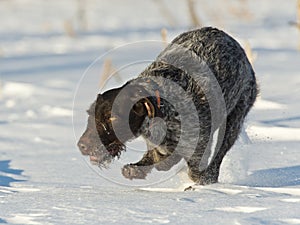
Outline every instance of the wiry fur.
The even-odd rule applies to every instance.
[[[86,131],[81,138],[78,144],[83,154],[94,156],[92,161],[102,164],[119,155],[124,148],[122,142],[141,135],[147,140],[148,150],[144,156],[139,162],[124,166],[122,174],[129,179],[138,178],[145,178],[154,166],[157,170],[168,170],[183,158],[187,161],[190,178],[198,184],[207,184],[217,182],[222,159],[235,142],[240,132],[245,117],[254,103],[257,93],[257,87],[254,72],[248,60],[244,51],[236,41],[224,32],[214,28],[207,27],[181,34],[158,56],[157,60],[147,67],[137,78],[130,81],[120,88],[111,90],[99,96],[95,103],[90,107],[95,109],[94,115],[90,114],[91,120]],[[213,126],[212,107],[218,108],[218,104],[210,106],[206,90],[206,84],[210,82],[209,78],[201,75],[197,76],[192,75],[183,67],[175,66],[183,62],[189,63],[190,58],[181,54],[171,55],[175,45],[192,52],[190,57],[198,58],[207,65],[208,69],[212,72],[220,87],[221,94],[224,99],[225,109],[220,111],[220,121],[226,121],[224,132],[224,137],[218,136],[215,144],[219,149],[206,167],[200,168],[206,148],[212,148],[211,136],[221,127]],[[127,90],[117,105],[117,115],[113,122],[110,122],[112,106],[116,97],[120,92],[130,86],[134,87]],[[113,127],[122,128],[125,122],[129,122],[129,126],[132,131],[133,135],[129,135],[126,131],[117,137],[114,132]],[[148,104],[152,106],[153,115],[164,120],[165,126],[163,127],[159,124],[155,124],[149,114]],[[129,114],[129,119],[122,117],[122,109],[134,102]],[[156,146],[154,138],[159,137],[165,132],[164,138]],[[188,130],[183,130],[183,117],[189,125]],[[173,85],[168,85],[168,80],[181,87],[175,89]],[[137,98],[141,94],[148,96],[141,99]],[[186,96],[180,93],[180,88],[184,91]],[[162,97],[155,95],[156,90]],[[115,143],[115,147],[110,147],[111,143]],[[105,124],[105,129],[108,133],[104,131],[103,124]],[[172,100],[168,99],[172,93]],[[197,130],[198,137],[194,137]],[[171,64],[170,60],[176,64]]]

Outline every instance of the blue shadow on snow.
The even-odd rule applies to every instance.
[[[10,164],[11,160],[3,160],[5,161],[0,161],[0,186],[4,186],[9,187],[11,182],[20,182],[25,180],[16,179],[11,177],[11,175],[22,175],[23,170],[15,169],[10,168]],[[1,223],[1,219],[0,221]]]
[[[300,166],[292,166],[294,167],[275,168],[256,171],[249,175],[246,179],[239,182],[238,181],[239,185],[244,185],[254,187],[278,187],[293,186],[300,185]]]
[[[296,116],[294,117],[282,118],[269,120],[259,121],[265,124],[272,125],[274,125],[282,127],[290,127],[288,126],[283,123],[288,122],[293,122],[298,121],[296,122],[300,121],[300,116]]]
[[[0,224],[6,224],[8,223],[4,220],[0,218]]]

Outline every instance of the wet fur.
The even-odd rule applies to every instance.
[[[109,163],[113,158],[118,157],[125,148],[123,142],[141,135],[146,139],[148,150],[140,161],[123,167],[122,174],[129,179],[144,179],[153,168],[165,171],[169,170],[183,158],[187,161],[190,179],[199,184],[208,184],[217,182],[221,163],[225,155],[237,139],[246,116],[255,101],[257,94],[257,87],[254,72],[248,60],[244,51],[236,41],[224,32],[214,28],[207,27],[181,34],[158,56],[157,60],[148,66],[137,78],[130,81],[121,87],[98,95],[97,99],[89,110],[89,117],[88,128],[82,136],[78,144],[83,155],[95,156],[93,161],[101,165]],[[176,44],[193,52],[206,63],[215,76],[221,88],[226,106],[226,128],[224,138],[217,140],[220,150],[211,163],[203,170],[199,170],[199,164],[203,156],[205,148],[210,144],[210,136],[214,131],[211,125],[212,118],[209,104],[202,89],[197,82],[197,78],[193,78],[185,71],[165,62],[161,58],[168,54],[172,44]],[[187,157],[184,150],[178,152],[176,150],[181,134],[181,123],[180,116],[174,106],[167,99],[155,97],[153,90],[158,90],[162,93],[172,87],[167,86],[162,82],[157,82],[157,77],[168,79],[175,82],[189,94],[196,108],[200,124],[193,124],[195,118],[187,112],[186,116],[191,123],[191,135],[193,129],[199,129],[199,139],[196,146],[191,145],[194,135],[187,136],[183,147],[187,149],[194,149],[192,157]],[[151,124],[151,118],[149,118],[149,104],[151,105],[154,115],[164,120],[166,125],[166,136],[157,147],[150,138],[150,129],[159,124]],[[120,91],[128,86],[132,85],[136,88],[131,88],[123,97],[118,104],[118,115],[111,115],[111,107]],[[124,129],[123,137],[115,136],[112,123],[121,129],[126,122],[128,122],[133,135],[129,135]],[[129,114],[129,118],[122,118],[122,110],[130,101],[135,103]],[[189,103],[174,94],[174,99],[178,98],[178,108],[189,109]],[[138,99],[139,93],[146,93],[148,98]],[[157,126],[158,137],[161,131],[161,127]],[[175,60],[181,61],[180,57]],[[109,134],[104,130],[109,130]],[[112,148],[111,143],[115,143]]]

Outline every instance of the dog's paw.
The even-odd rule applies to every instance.
[[[129,165],[125,165],[122,170],[122,173],[124,177],[130,179],[130,180],[135,179],[145,179],[146,176],[148,171],[145,167],[141,166],[139,166],[132,164],[127,164]]]

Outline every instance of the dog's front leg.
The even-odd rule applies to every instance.
[[[139,162],[132,164],[128,164],[123,167],[122,172],[122,173],[125,178],[132,179],[145,179],[145,178],[149,172],[150,173],[156,163],[160,162],[162,160],[162,156],[158,151],[158,150],[154,148],[155,149],[149,150],[145,153],[143,157]]]
[[[129,180],[136,179],[145,179],[148,173],[150,173],[153,167],[152,165],[148,166],[138,166],[136,162],[135,164],[128,164],[123,167],[122,172],[123,176],[126,178],[131,179]]]

